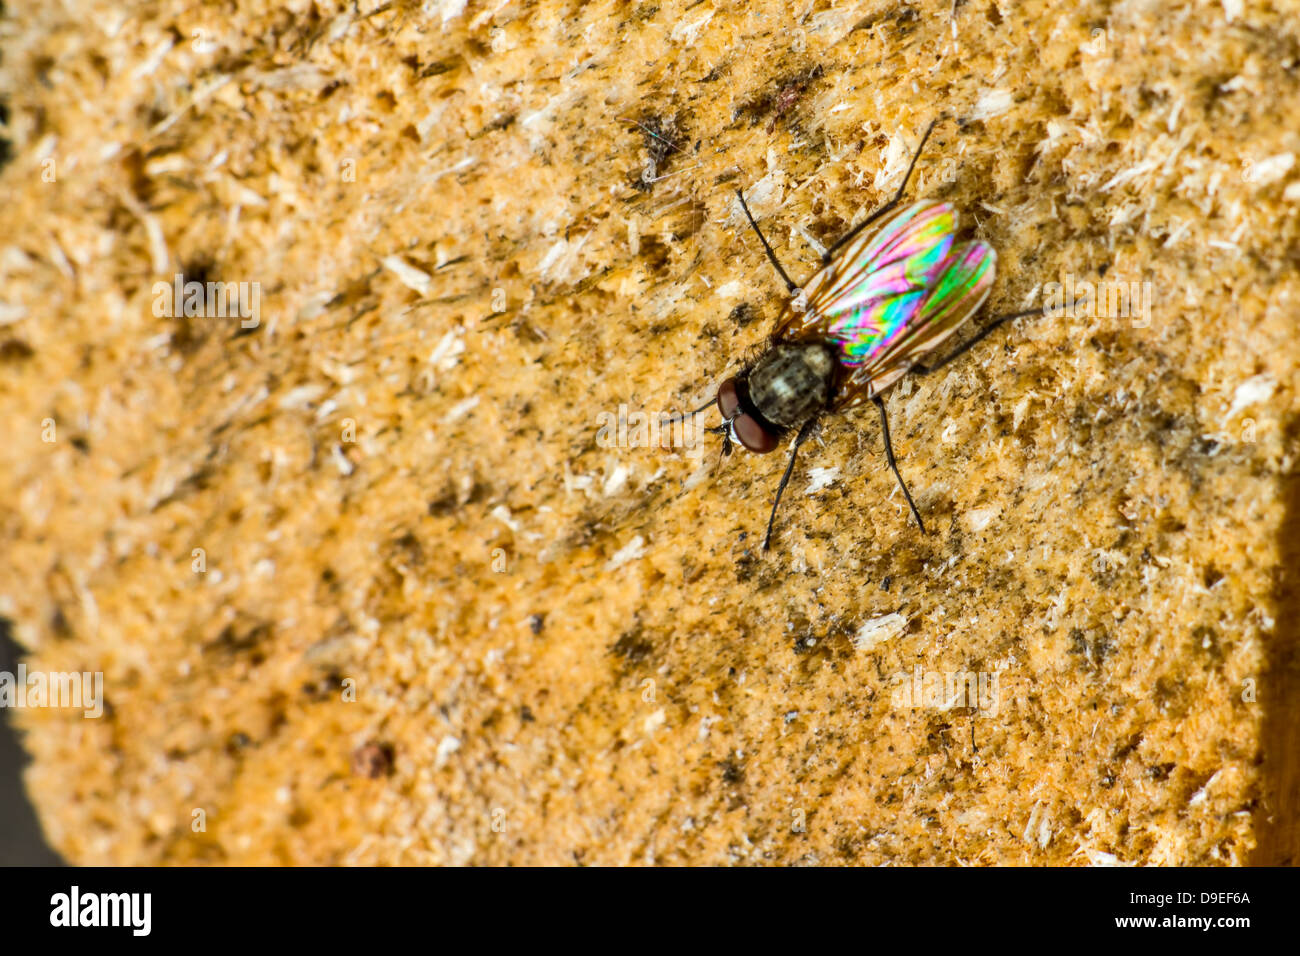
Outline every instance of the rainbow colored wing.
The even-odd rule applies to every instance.
[[[984,242],[955,243],[959,214],[950,203],[923,200],[890,217],[876,233],[854,239],[805,287],[805,312],[793,308],[775,333],[776,342],[820,338],[836,344],[845,371],[832,404],[835,409],[849,407],[883,391],[924,355],[939,345],[978,310],[990,293],[996,270],[996,252]]]

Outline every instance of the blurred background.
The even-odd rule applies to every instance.
[[[0,866],[41,866],[62,865],[61,859],[46,845],[34,811],[22,786],[20,774],[29,761],[21,749],[8,709],[0,709]],[[15,673],[21,651],[12,637],[12,626],[8,619],[0,617],[0,671]]]

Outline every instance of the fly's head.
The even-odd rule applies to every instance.
[[[750,401],[748,395],[748,376],[744,373],[723,381],[718,391],[717,404],[724,422],[709,431],[723,435],[723,456],[730,455],[733,439],[751,452],[762,454],[770,452],[778,446],[782,431],[766,420]]]
[[[717,404],[724,421],[716,430],[724,435],[724,454],[728,454],[733,439],[752,452],[763,454],[775,449],[786,432],[803,424],[826,409],[831,401],[836,365],[835,356],[825,344],[817,342],[776,344],[761,355],[750,368],[722,383],[717,396]]]

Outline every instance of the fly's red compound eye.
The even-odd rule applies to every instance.
[[[717,405],[724,421],[730,421],[738,409],[740,402],[736,383],[734,378],[728,378],[719,388],[717,399]]]
[[[777,447],[778,439],[751,416],[742,412],[739,394],[735,378],[728,378],[718,389],[717,404],[724,421],[731,423],[735,439],[749,451],[762,454],[770,452]]]
[[[741,414],[733,420],[733,428],[736,439],[748,450],[755,453],[763,454],[773,451],[777,446],[778,442],[776,437],[769,432],[751,416],[745,414]]]

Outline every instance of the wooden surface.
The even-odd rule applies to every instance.
[[[0,609],[35,669],[103,670],[109,708],[101,720],[50,708],[16,713],[34,762],[24,776],[51,845],[73,863],[778,863],[1231,864],[1294,860],[1296,851],[1296,318],[1300,229],[1296,4],[962,3],[782,4],[241,4],[239,10],[83,1],[8,9],[0,73],[13,154],[0,179]],[[924,126],[940,118],[911,195],[952,200],[970,231],[999,249],[999,278],[986,315],[1041,302],[1050,282],[1151,283],[1150,321],[1082,313],[1017,321],[937,376],[903,381],[887,396],[896,453],[931,533],[918,533],[885,466],[874,408],[833,419],[802,452],[769,555],[758,550],[782,457],[605,445],[602,416],[698,407],[770,332],[783,292],[734,204],[739,186],[795,279],[808,277],[822,248],[893,192]],[[156,316],[154,286],[174,277],[258,284],[261,308],[255,329],[228,315]],[[996,709],[907,697],[913,680],[997,673]]]

